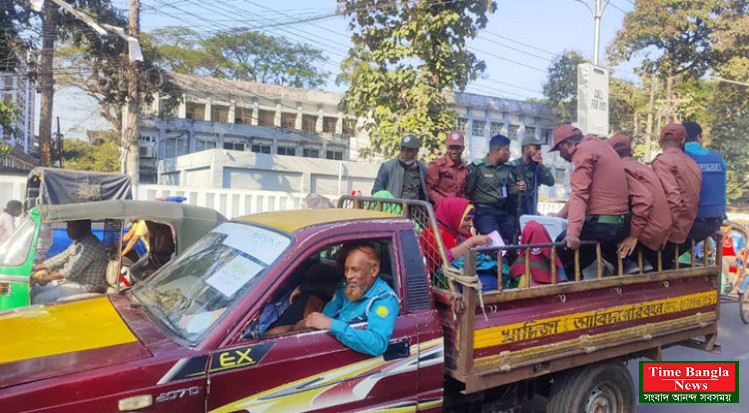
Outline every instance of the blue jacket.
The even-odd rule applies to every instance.
[[[399,311],[399,304],[397,296],[390,286],[383,279],[377,278],[372,286],[359,300],[352,302],[347,299],[344,292],[345,283],[340,284],[331,301],[326,304],[323,310],[323,314],[332,318],[331,333],[342,343],[355,351],[375,356],[383,354],[387,348]],[[364,321],[368,324],[365,329],[352,328],[349,324]]]
[[[722,158],[718,153],[706,149],[697,142],[688,142],[685,146],[685,153],[693,159],[700,167],[702,174],[702,181],[697,218],[724,218],[726,205],[726,164]]]

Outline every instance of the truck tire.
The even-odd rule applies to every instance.
[[[546,411],[548,413],[635,413],[634,388],[631,376],[622,362],[615,360],[588,365],[556,376],[552,386]]]

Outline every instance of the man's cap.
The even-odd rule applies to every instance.
[[[405,136],[401,139],[400,146],[401,147],[409,148],[414,149],[419,149],[421,146],[421,142],[418,137],[412,134],[410,134]]]
[[[522,139],[521,144],[521,148],[522,148],[528,145],[542,145],[542,141],[536,139],[536,137],[532,135],[528,136],[526,136]]]
[[[680,143],[684,141],[687,137],[687,133],[685,128],[682,124],[676,123],[669,123],[661,129],[661,131],[659,139],[659,143],[668,141],[673,142]]]
[[[567,139],[573,136],[578,135],[582,135],[582,131],[576,127],[575,127],[570,124],[564,124],[557,127],[554,131],[553,136],[554,140],[553,145],[549,152],[558,151],[558,145]]]
[[[464,140],[464,135],[462,131],[458,130],[454,130],[447,134],[446,143],[447,146],[458,146],[465,147]]]
[[[607,143],[618,153],[629,151],[630,153],[632,149],[631,146],[631,141],[626,135],[618,134],[611,136],[608,140],[607,138]]]
[[[701,135],[702,133],[702,129],[700,125],[696,122],[691,121],[687,121],[682,124],[686,130],[687,136],[690,140],[695,140],[697,136]]]

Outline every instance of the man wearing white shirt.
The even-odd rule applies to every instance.
[[[2,213],[0,213],[0,243],[6,240],[11,234],[15,228],[15,217],[19,217],[22,212],[23,208],[22,202],[16,200],[12,200],[7,203],[6,207]]]

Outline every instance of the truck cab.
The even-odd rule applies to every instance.
[[[0,381],[0,402],[16,411],[203,411],[355,411],[375,407],[379,409],[404,408],[426,410],[441,407],[443,373],[442,332],[412,221],[377,211],[330,209],[259,214],[220,225],[156,274],[128,291],[106,297],[7,312],[0,315],[0,325],[19,327],[22,333],[17,341],[0,343],[0,362],[4,373]],[[364,241],[375,247],[381,260],[380,277],[391,285],[399,297],[400,311],[386,353],[374,357],[351,350],[326,331],[304,330],[271,335],[258,333],[257,327],[262,307],[296,286],[309,267],[338,272],[339,253],[346,244]],[[363,329],[365,321],[352,326]]]

